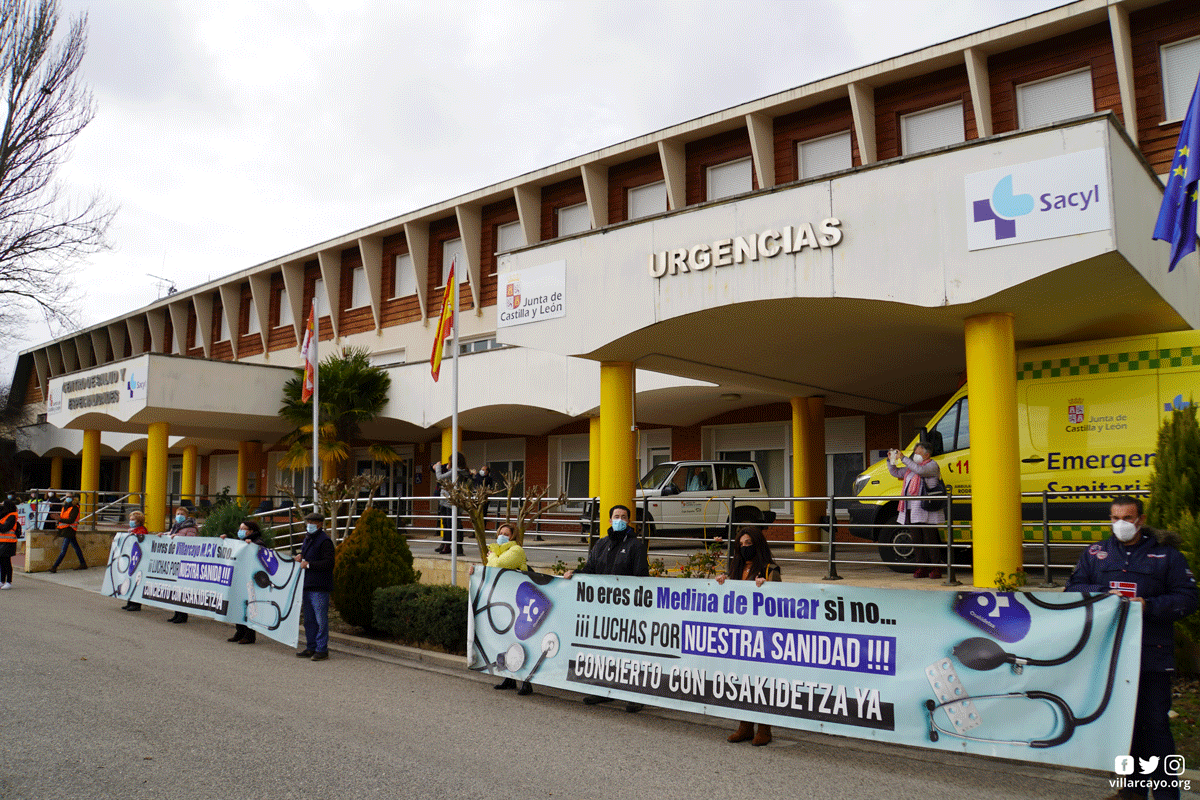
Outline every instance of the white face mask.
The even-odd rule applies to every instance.
[[[626,519],[616,518],[611,519],[611,526],[614,532],[621,532],[627,529],[627,523]]]
[[[311,522],[306,525],[306,532],[309,534],[314,534],[319,530],[320,526]]]
[[[1112,529],[1114,534],[1119,541],[1123,543],[1127,543],[1133,540],[1137,534],[1139,529],[1135,524],[1124,520],[1116,520],[1112,522]]]
[[[496,541],[498,545],[502,545],[507,544],[510,540],[509,536],[504,534],[500,534],[496,536]]]
[[[912,457],[913,461],[918,464],[922,463],[924,460],[924,456],[919,453],[915,453]]]

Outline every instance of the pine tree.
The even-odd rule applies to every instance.
[[[375,589],[384,587],[414,583],[419,580],[420,573],[413,570],[413,557],[404,535],[398,531],[394,522],[380,509],[369,508],[361,516],[354,530],[337,548],[335,556],[334,581],[331,600],[345,623],[369,630],[372,626],[372,613]]]

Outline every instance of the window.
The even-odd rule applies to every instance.
[[[319,278],[314,282],[314,295],[317,301],[317,312],[318,316],[327,316],[330,314],[328,298],[323,279]]]
[[[444,287],[448,279],[451,264],[455,263],[457,283],[463,283],[467,273],[467,267],[462,240],[458,238],[442,242],[442,258],[441,283]]]
[[[589,483],[590,465],[588,460],[572,461],[563,462],[563,486],[567,496],[574,501],[567,504],[569,508],[580,508],[583,502],[573,500],[577,498],[589,498]]]
[[[964,397],[948,410],[928,431],[926,437],[936,456],[941,454],[969,448],[969,417],[968,398]]]
[[[852,154],[851,135],[849,131],[839,133],[803,142],[797,144],[798,179],[809,178],[852,168]]]
[[[707,200],[715,200],[752,191],[752,162],[751,158],[746,158],[712,166],[707,169]]]
[[[1165,122],[1182,120],[1186,115],[1188,105],[1200,74],[1200,36],[1190,39],[1162,46],[1161,53],[1165,115]]]
[[[191,346],[193,349],[202,347],[203,345],[201,335],[201,328],[197,319],[197,324],[194,325],[193,332],[192,342]]]
[[[226,312],[223,307],[219,307],[217,311],[219,318],[217,341],[227,341],[230,337],[230,331]]]
[[[290,299],[286,288],[280,290],[279,303],[279,311],[278,326],[294,325],[294,317],[292,309],[290,305]]]
[[[959,143],[965,141],[965,127],[962,102],[956,102],[951,104],[906,115],[901,118],[902,152],[907,155]]]
[[[483,352],[492,349],[499,349],[506,346],[497,342],[496,338],[493,337],[459,342],[459,351],[460,355],[468,354],[476,352]],[[451,346],[451,340],[447,339],[444,351],[444,357],[450,357],[453,353]]]
[[[575,205],[558,208],[556,212],[558,224],[558,237],[584,232],[590,230],[591,224],[587,204],[582,203]]]
[[[497,252],[507,252],[525,246],[526,242],[524,232],[519,221],[515,221],[497,226]]]
[[[395,271],[393,297],[407,297],[417,293],[417,284],[411,255],[406,253],[395,256]]]
[[[359,267],[352,270],[352,282],[351,303],[350,308],[362,308],[370,305],[370,300],[366,273],[364,267]]]
[[[260,333],[261,327],[256,305],[252,297],[247,304],[248,308],[248,319],[247,334],[253,334]]]
[[[1095,110],[1090,68],[1018,86],[1016,90],[1019,127],[1023,129],[1031,128],[1091,113]]]
[[[785,451],[781,448],[738,451],[726,451],[717,453],[720,461],[751,461],[755,462],[767,483],[766,487],[756,487],[771,497],[786,497],[786,466]],[[718,489],[743,489],[750,491],[757,488],[748,484],[754,476],[753,470],[745,468],[722,467],[718,465]],[[778,500],[771,503],[772,508],[782,509],[786,503]]]
[[[667,211],[667,197],[665,181],[658,182],[628,189],[627,195],[628,219],[633,220]]]

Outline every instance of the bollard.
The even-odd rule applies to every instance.
[[[828,503],[828,574],[822,579],[831,581],[843,579],[837,573],[836,569],[835,542],[835,534],[836,522],[834,510],[834,499],[830,497]]]
[[[1054,587],[1056,585],[1051,576],[1050,565],[1050,532],[1048,506],[1048,491],[1043,489],[1042,496],[1043,536],[1043,551],[1044,573],[1042,587]]]

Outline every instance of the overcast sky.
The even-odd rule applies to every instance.
[[[282,256],[312,244],[532,170],[741,103],[1063,4],[1063,0],[665,0],[570,2],[286,0],[60,0],[64,18],[87,12],[90,43],[81,73],[98,101],[97,117],[79,138],[61,178],[81,196],[99,188],[120,210],[110,230],[111,250],[91,258],[75,277],[84,296],[78,320],[82,328],[152,302],[166,291],[152,275],[167,277],[182,289]],[[48,340],[52,332],[35,324],[10,352],[0,354],[0,367],[10,376],[16,352]]]

